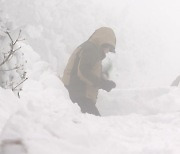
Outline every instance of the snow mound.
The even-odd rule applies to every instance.
[[[179,21],[176,14],[179,12],[179,5],[178,0],[170,5],[168,1],[157,0],[147,1],[139,0],[135,1],[111,0],[112,1],[91,0],[87,2],[83,0],[76,1],[58,0],[39,0],[35,1],[29,0],[1,0],[0,4],[17,26],[22,29],[27,41],[21,43],[27,62],[27,74],[28,80],[24,83],[22,92],[19,99],[9,90],[0,89],[0,154],[7,154],[85,154],[120,154],[180,154],[179,142],[180,134],[180,108],[179,101],[180,97],[178,88],[160,87],[162,85],[168,85],[173,78],[179,73],[179,58],[176,53],[179,53]],[[109,93],[101,91],[98,100],[97,105],[103,117],[98,117],[88,114],[82,114],[77,104],[73,104],[69,99],[67,91],[59,78],[59,74],[61,76],[68,58],[75,47],[84,41],[100,26],[109,26],[113,28],[117,35],[117,52],[114,58],[115,67],[113,71],[112,78],[117,82],[117,88]],[[143,87],[155,85],[159,88],[119,89],[122,88],[129,88],[137,86]],[[172,11],[161,11],[170,9]]]
[[[138,114],[147,115],[163,113],[168,113],[179,112],[180,110],[180,102],[179,104],[180,98],[180,89],[178,88],[164,87],[159,87],[161,88],[156,88],[136,89],[126,89],[122,90],[118,89],[112,90],[112,92],[108,93],[108,96],[105,91],[104,93],[103,90],[100,94],[97,105],[99,108],[102,115],[124,115],[136,113]]]

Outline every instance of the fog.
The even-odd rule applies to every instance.
[[[180,134],[180,87],[170,87],[171,83],[180,73],[180,56],[179,52],[180,32],[179,28],[180,2],[175,0],[77,0],[0,0],[0,23],[8,21],[4,28],[9,26],[11,30],[11,34],[18,34],[20,28],[22,31],[22,37],[27,40],[18,42],[25,60],[28,80],[23,83],[22,91],[20,93],[20,98],[16,97],[10,89],[2,89],[0,86],[0,153],[7,154],[13,153],[44,154],[78,154],[82,153],[91,154],[107,154],[111,153],[116,154],[148,154],[152,153],[165,154],[180,154],[179,142]],[[95,30],[103,26],[111,27],[115,32],[117,39],[116,54],[109,53],[103,63],[103,69],[108,70],[110,74],[109,78],[115,82],[117,87],[108,93],[107,91],[99,90],[96,106],[100,112],[102,117],[95,116],[87,113],[82,114],[80,107],[76,103],[72,103],[69,97],[68,92],[60,78],[62,75],[68,60],[74,49],[89,38]],[[2,40],[4,33],[1,29],[0,33]],[[19,55],[16,61],[22,61]],[[5,75],[3,78],[9,77],[11,75]],[[13,68],[11,64],[7,68]]]
[[[81,0],[77,1],[60,0],[62,1],[50,0],[43,1],[43,0],[34,1],[26,0],[6,0],[1,4],[2,10],[8,12],[9,16],[14,22],[16,27],[22,26],[27,39],[32,47],[40,54],[42,58],[50,63],[55,71],[61,76],[70,55],[77,46],[87,40],[92,33],[98,28],[102,26],[107,26],[113,28],[116,34],[117,39],[116,54],[109,56],[112,61],[113,69],[111,72],[111,76],[116,82],[119,88],[151,87],[164,86],[169,86],[180,72],[180,52],[179,54],[180,48],[179,44],[180,40],[180,23],[179,19],[180,13],[180,2],[176,0],[125,0],[95,0],[85,1]]]

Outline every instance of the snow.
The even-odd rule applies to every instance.
[[[26,40],[20,43],[22,50],[27,61],[26,67],[28,80],[23,83],[23,90],[20,94],[20,98],[16,97],[12,91],[0,88],[0,154],[7,154],[79,154],[83,153],[92,154],[117,154],[121,153],[126,154],[180,154],[180,89],[177,87],[170,87],[171,82],[179,73],[179,28],[180,24],[178,20],[180,2],[175,0],[172,2],[159,0],[145,1],[141,0],[133,1],[124,1],[106,0],[102,2],[101,0],[91,0],[87,2],[82,0],[77,1],[39,0],[34,1],[28,0],[7,0],[0,2],[1,7],[4,12],[15,25],[16,32],[21,28]],[[82,114],[77,104],[73,104],[70,100],[67,92],[60,79],[68,58],[76,46],[86,40],[96,28],[106,25],[111,27],[115,30],[117,37],[117,51],[116,55],[108,55],[108,59],[104,62],[104,69],[111,65],[110,60],[113,60],[113,69],[111,69],[111,78],[117,82],[117,88],[108,93],[101,90],[98,99],[97,106],[103,117],[99,117],[88,114]]]

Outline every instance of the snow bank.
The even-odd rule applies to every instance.
[[[170,4],[161,0],[148,2],[140,0],[136,1],[126,1],[106,0],[102,2],[101,0],[91,0],[87,2],[82,0],[76,1],[39,0],[35,1],[27,0],[7,0],[5,1],[0,1],[1,6],[15,22],[18,28],[22,28],[27,41],[21,44],[27,60],[27,71],[28,80],[24,83],[23,90],[20,94],[20,99],[16,98],[12,92],[8,90],[0,89],[0,140],[1,144],[0,149],[0,154],[57,154],[61,153],[66,154],[80,154],[78,153],[97,154],[101,153],[108,154],[117,154],[121,153],[126,154],[180,154],[179,144],[180,132],[179,96],[180,90],[176,88],[165,87],[178,72],[179,60],[177,54],[179,47],[178,38],[172,36],[179,33],[179,23],[177,22],[175,14],[178,14],[179,4],[177,0]],[[69,56],[73,49],[80,43],[87,39],[92,32],[101,26],[109,26],[113,28],[117,35],[117,54],[113,57],[115,66],[112,77],[117,83],[117,88],[109,93],[101,91],[97,104],[100,111],[105,117],[98,117],[87,114],[81,114],[77,104],[72,104],[69,99],[68,94],[58,76],[62,74],[64,67]],[[152,86],[154,85],[159,88],[129,89],[131,87],[139,87]],[[163,12],[166,12],[165,18],[159,18],[163,16]],[[169,7],[171,11],[163,11]],[[166,26],[167,19],[171,21]],[[121,89],[127,86],[128,89]],[[167,33],[163,32],[167,29]]]
[[[0,149],[2,154],[40,154],[38,153],[49,154],[53,153],[56,154],[60,153],[67,154],[77,154],[81,153],[94,154],[104,153],[107,154],[111,153],[116,154],[122,153],[127,154],[145,154],[156,153],[161,154],[179,153],[180,122],[179,105],[179,89],[175,88],[134,89],[124,90],[115,90],[111,93],[100,95],[98,102],[99,108],[104,115],[112,115],[107,117],[98,117],[87,114],[81,114],[78,106],[70,102],[67,92],[60,80],[52,70],[49,64],[43,61],[30,46],[21,44],[26,52],[25,56],[27,56],[32,59],[27,65],[29,78],[24,84],[23,91],[20,93],[21,99],[17,99],[12,92],[1,89],[2,95],[0,98],[6,98],[6,101],[2,99],[3,103],[6,104],[9,111],[9,117],[3,119],[5,123],[2,128],[0,139],[1,139],[1,147]],[[14,102],[17,101],[15,105],[16,110],[10,110],[12,105],[12,97]],[[3,112],[7,114],[5,109],[1,108]],[[109,110],[105,110],[107,106],[109,106]],[[122,116],[111,116],[114,115],[120,115]],[[21,106],[17,106],[20,102]],[[7,102],[11,102],[10,104],[5,103]]]
[[[18,109],[20,105],[20,102],[16,96],[14,96],[13,92],[10,90],[5,90],[1,88],[0,89],[0,131],[1,133],[2,129],[8,120]]]
[[[162,87],[160,88],[156,88],[136,89],[126,89],[122,90],[118,89],[112,90],[107,96],[106,92],[102,91],[100,94],[97,105],[100,110],[102,115],[125,115],[137,113],[137,114],[148,115],[152,115],[162,113],[170,113],[179,112],[180,110],[180,106],[179,101],[180,97],[180,92],[179,88]]]
[[[20,99],[14,96],[12,92],[7,90],[1,89],[0,98],[2,103],[0,108],[1,112],[1,138],[1,149],[2,154],[14,152],[19,154],[19,152],[26,152],[27,148],[23,140],[30,140],[30,138],[38,138],[39,135],[46,136],[43,132],[43,125],[48,125],[58,119],[64,119],[64,117],[72,117],[73,114],[80,114],[80,110],[78,106],[71,103],[68,97],[67,91],[65,90],[64,86],[61,81],[52,70],[50,66],[47,62],[42,61],[38,55],[33,50],[30,46],[21,42],[22,50],[24,50],[25,56],[29,60],[27,64],[28,79],[23,85],[23,90],[20,94]],[[41,132],[34,133],[36,132],[37,127]],[[33,133],[36,136],[32,136]]]

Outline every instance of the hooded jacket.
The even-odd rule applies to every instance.
[[[116,38],[114,33],[112,29],[107,27],[101,27],[94,32],[88,40],[75,49],[75,50],[69,59],[63,75],[62,80],[65,86],[69,91],[69,93],[73,94],[74,100],[75,103],[77,97],[85,97],[91,99],[95,104],[96,102],[99,88],[100,89],[101,89],[101,85],[100,84],[103,79],[104,81],[102,74],[102,61],[105,57],[105,55],[101,50],[102,45],[104,44],[108,44],[115,48],[116,42]]]

